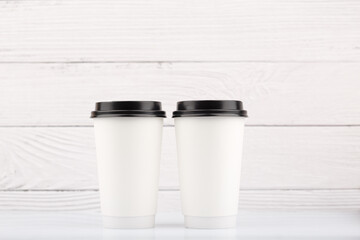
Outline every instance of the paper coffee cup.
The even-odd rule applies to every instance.
[[[149,101],[121,101],[119,102],[100,102],[96,103],[96,110],[92,112],[91,116],[94,120],[95,137],[97,158],[100,197],[101,203],[101,210],[103,217],[103,226],[107,228],[149,228],[154,227],[154,223],[157,203],[157,199],[161,146],[163,119],[165,117],[165,112],[161,110],[161,103]]]
[[[175,123],[180,181],[181,199],[182,211],[185,217],[185,226],[189,228],[226,228],[235,227],[238,210],[238,201],[240,182],[241,163],[244,128],[244,121],[247,116],[247,112],[242,108],[242,102],[238,101],[184,101],[177,104],[177,110],[173,114]]]

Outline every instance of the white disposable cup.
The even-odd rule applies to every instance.
[[[179,117],[175,118],[178,161],[180,179],[181,201],[182,211],[185,218],[185,227],[192,228],[230,228],[236,226],[236,222],[238,210],[238,202],[240,183],[241,164],[245,117],[235,116],[206,116],[194,117],[190,116],[188,117]]]
[[[159,173],[163,119],[159,117],[102,117],[94,119],[95,136],[100,196],[104,227],[109,228],[149,228],[154,227],[157,199]]]

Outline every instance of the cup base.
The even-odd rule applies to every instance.
[[[102,216],[103,223],[103,227],[106,228],[130,229],[153,228],[155,224],[155,217],[156,216],[152,215],[151,216],[147,216],[127,217],[107,216]]]
[[[212,217],[205,217],[185,216],[184,218],[185,222],[185,226],[186,228],[207,229],[215,229],[228,228],[232,228],[236,227],[236,223],[237,217],[235,214],[234,216],[230,216]]]

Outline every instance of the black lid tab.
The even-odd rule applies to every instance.
[[[243,109],[243,105],[241,101],[231,100],[201,100],[197,101],[181,101],[177,103],[177,111],[173,111],[173,118],[180,117],[192,117],[213,116],[230,116],[247,117],[247,111]]]
[[[108,117],[159,117],[166,118],[165,110],[164,112],[161,107],[161,102],[153,101],[113,101],[109,102],[97,102],[95,106],[95,111],[91,111],[91,118]]]

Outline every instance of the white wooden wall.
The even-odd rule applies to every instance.
[[[15,0],[0,0],[0,210],[83,210],[98,211],[98,196],[92,123],[89,115],[96,101],[113,100],[160,100],[170,116],[177,101],[195,99],[241,99],[249,113],[246,132],[240,199],[240,208],[360,208],[360,0],[196,0]],[[173,120],[168,118],[165,124],[159,199],[159,211],[180,211]]]

